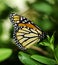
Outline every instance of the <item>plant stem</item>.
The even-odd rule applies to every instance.
[[[35,50],[43,54],[44,55],[48,55],[50,54],[39,47],[33,46],[30,47],[30,48]]]

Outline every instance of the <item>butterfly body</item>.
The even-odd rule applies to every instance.
[[[10,14],[10,19],[14,26],[14,32],[13,37],[15,41],[15,42],[17,45],[21,50],[26,50],[24,49],[31,48],[29,47],[36,43],[38,42],[45,37],[44,32],[40,31],[42,30],[32,22],[26,18],[22,16],[18,15],[14,13]]]

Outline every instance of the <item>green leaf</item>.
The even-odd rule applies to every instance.
[[[43,12],[47,14],[51,14],[52,10],[52,8],[49,4],[43,3],[36,3],[32,5],[35,10]]]
[[[46,39],[45,39],[41,42],[39,44],[44,46],[48,46],[49,48],[50,44],[50,36],[48,34]]]
[[[42,65],[40,63],[33,60],[30,56],[30,55],[27,54],[23,52],[19,52],[19,56],[18,56],[21,62],[25,65]]]
[[[50,41],[50,37],[51,36],[47,35],[47,40]]]
[[[0,48],[0,62],[5,60],[6,59],[12,54],[12,50],[7,48]]]
[[[5,11],[6,5],[4,3],[0,2],[0,16],[3,11],[4,9]],[[3,7],[2,8],[2,6],[3,6]]]
[[[54,32],[50,39],[50,47],[52,50],[53,52],[54,50],[54,36],[55,32]]]
[[[41,42],[38,44],[45,46],[49,46],[50,45],[49,42],[45,41]]]
[[[33,58],[33,59],[45,64],[50,65],[55,65],[56,63],[56,61],[52,59],[45,57],[38,55],[32,55],[31,58]]]
[[[54,44],[54,34],[55,34],[54,32],[50,40],[51,45],[52,44]]]
[[[55,0],[45,0],[51,4],[55,4]]]
[[[57,64],[58,62],[58,44],[57,47],[55,49],[55,57]]]
[[[47,38],[38,44],[42,44],[41,45],[49,47],[53,52],[54,50],[54,32],[53,35],[51,37],[48,35],[47,34]]]

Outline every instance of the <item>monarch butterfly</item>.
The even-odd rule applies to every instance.
[[[15,42],[17,45],[21,50],[26,50],[24,49],[31,48],[29,47],[36,43],[43,39],[44,39],[45,35],[43,31],[36,25],[32,22],[26,18],[17,14],[13,13],[11,13],[10,16],[10,20],[12,23],[14,27],[14,30],[13,37],[15,41]]]

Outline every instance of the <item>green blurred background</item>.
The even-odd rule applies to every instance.
[[[13,35],[13,28],[12,24],[9,19],[9,14],[12,12],[16,13],[20,15],[22,15],[26,17],[32,21],[37,25],[44,31],[48,33],[47,34],[51,36],[53,33],[54,31],[55,33],[55,47],[57,45],[58,41],[58,0],[0,0],[0,49],[3,48],[3,49],[6,48],[10,49],[10,52],[8,53],[13,53],[9,55],[11,56],[5,60],[1,61],[0,64],[1,65],[12,65],[10,64],[17,65],[22,64],[19,60],[17,54],[19,50],[14,43],[12,37],[13,37],[12,33]],[[4,53],[0,51],[0,55],[2,53]]]

